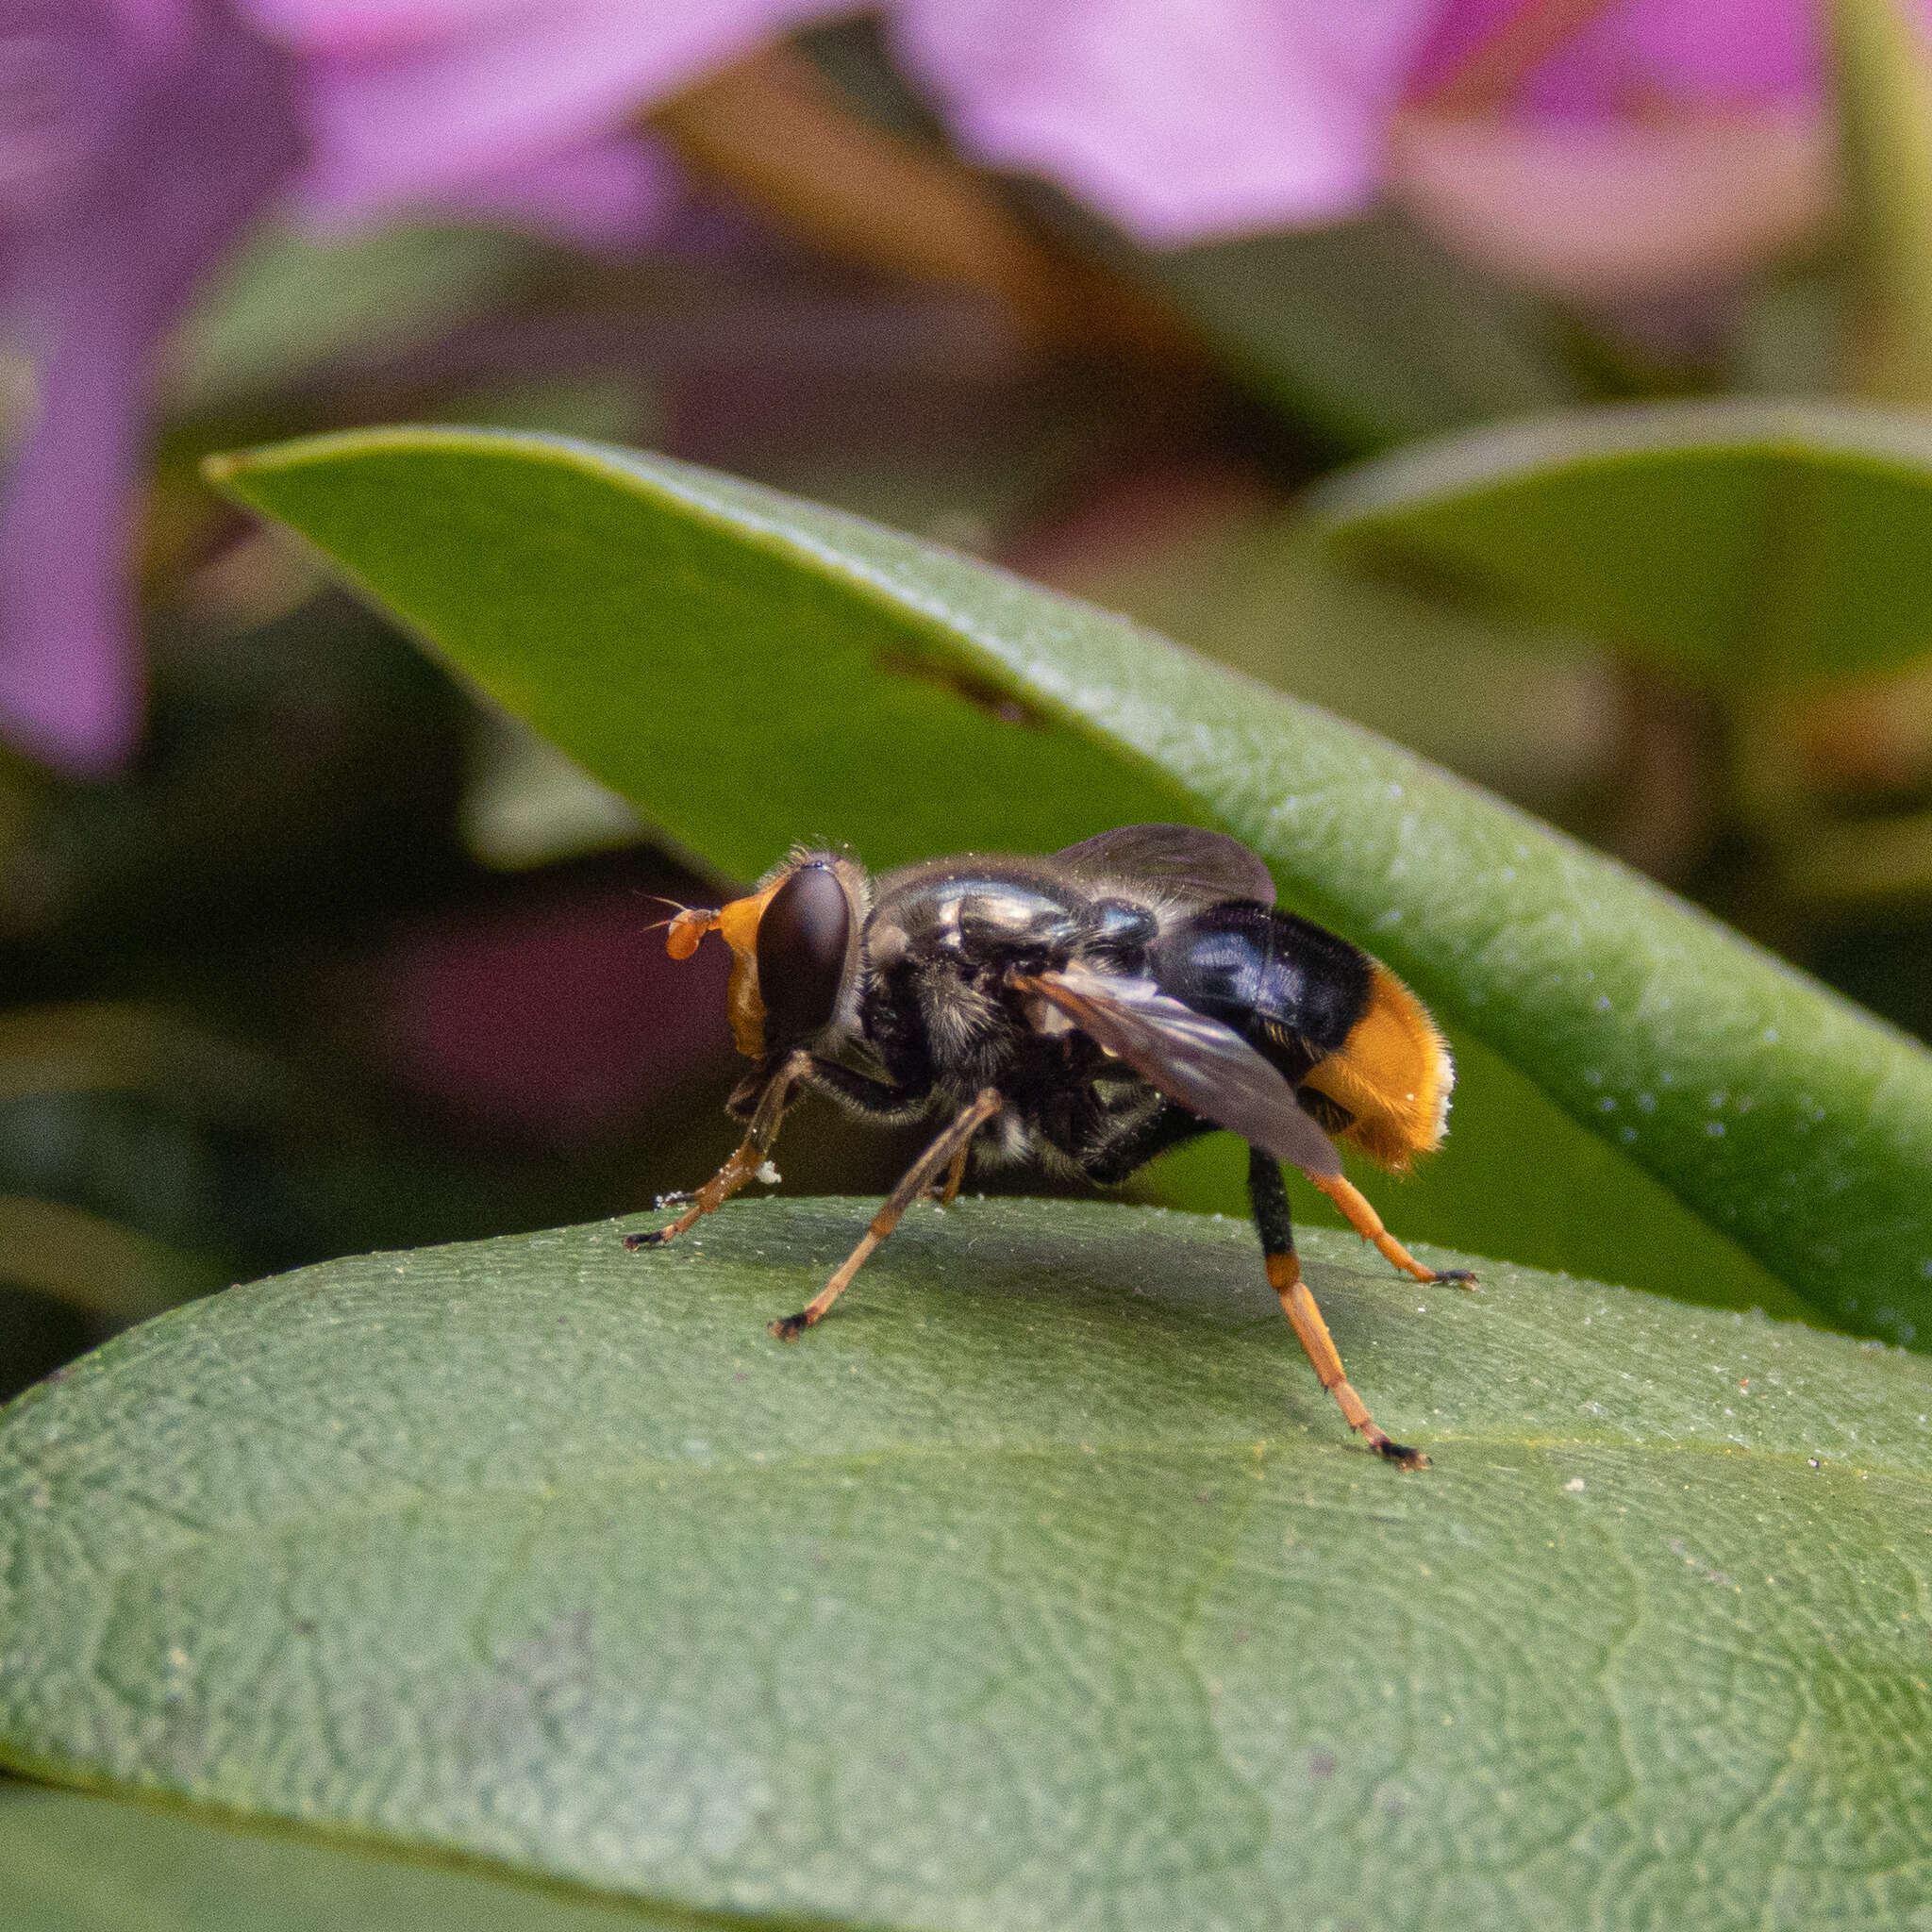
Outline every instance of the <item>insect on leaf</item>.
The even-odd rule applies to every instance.
[[[1590,1175],[1569,1220],[1592,1233],[1602,1273],[1695,1288],[1673,1251],[1742,1249],[1758,1263],[1745,1292],[1900,1340],[1932,1336],[1932,1055],[1626,870],[1381,740],[1074,599],[862,521],[674,461],[553,439],[450,429],[351,432],[222,461],[214,473],[230,493],[291,523],[502,703],[518,711],[690,849],[742,878],[757,874],[801,835],[848,838],[873,868],[963,849],[1048,852],[1131,822],[1193,822],[1231,833],[1270,863],[1286,903],[1385,958],[1515,1097],[1495,1174],[1459,1235],[1468,1245],[1507,1254],[1515,1203],[1568,1174]],[[1579,1159],[1580,1128],[1607,1143],[1600,1166]],[[1673,1225],[1659,1210],[1665,1190],[1692,1212]]]

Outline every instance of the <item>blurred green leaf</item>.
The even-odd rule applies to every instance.
[[[1932,814],[1920,812],[1890,818],[1852,821],[1815,827],[1781,854],[1781,883],[1786,890],[1814,905],[1852,907],[1874,903],[1902,905],[1932,899]]]
[[[212,1091],[260,1091],[265,1073],[255,1057],[169,1006],[136,1000],[97,999],[29,1004],[0,1011],[0,1104],[50,1094],[154,1088],[203,1097]]]
[[[1733,400],[1577,410],[1406,451],[1339,476],[1307,499],[1314,528],[1340,557],[1367,572],[1592,634],[1703,685],[1747,690],[1894,670],[1932,649],[1932,591],[1921,561],[1932,543],[1932,430],[1913,418],[1855,405]]]
[[[1116,1207],[1000,1201],[916,1208],[831,1320],[795,1349],[770,1341],[761,1324],[802,1304],[865,1225],[869,1202],[735,1205],[683,1246],[630,1257],[615,1224],[332,1263],[194,1305],[114,1342],[8,1409],[0,1430],[0,1755],[14,1765],[420,1854],[457,1856],[750,1923],[983,1927],[1579,1924],[1611,1895],[1638,1921],[1686,1925],[1907,1924],[1932,1898],[1923,1859],[1932,1805],[1911,1741],[1928,1730],[1932,1363],[1811,1332],[1495,1267],[1479,1292],[1414,1289],[1349,1239],[1311,1237],[1307,1267],[1357,1386],[1389,1426],[1434,1453],[1434,1470],[1406,1476],[1353,1447],[1267,1291],[1247,1227]]]
[[[1074,534],[1055,541],[1034,570],[1055,588],[1123,613],[1283,691],[1325,706],[1523,803],[1565,801],[1601,775],[1615,757],[1613,704],[1606,655],[1594,641],[1430,598],[1341,567],[1283,496],[1238,486],[1214,494],[1212,476],[1192,491],[1185,475],[1137,521],[1109,519],[1106,499]]]
[[[1862,298],[1856,379],[1861,394],[1907,405],[1932,404],[1932,54],[1921,13],[1898,0],[1830,0],[1829,13],[1855,273]]]
[[[634,1907],[566,1897],[475,1873],[387,1858],[278,1833],[241,1831],[173,1810],[0,1779],[0,1884],[10,1924],[24,1932],[607,1932],[666,1926],[665,1919]]]
[[[1765,276],[1745,295],[1723,355],[1723,388],[1733,391],[1811,398],[1845,390],[1852,349],[1852,307],[1842,263],[1827,258],[1784,265]]]
[[[1050,850],[1112,824],[1164,817],[1222,824],[1271,861],[1291,903],[1378,952],[1470,1036],[1830,1317],[1908,1341],[1932,1313],[1932,1056],[1648,883],[1382,741],[1078,602],[860,521],[669,460],[530,437],[396,429],[325,438],[221,463],[229,491],[300,528],[477,681],[687,845],[740,877],[754,875],[798,837],[847,838],[875,867],[960,848]],[[1489,1204],[1491,1251],[1507,1251],[1515,1189]],[[1521,1167],[1533,1175],[1559,1143],[1525,1139]]]
[[[168,1044],[166,1020],[152,1008],[134,1001],[99,1000],[40,1004],[0,1011],[0,1103],[48,1093],[135,1088],[149,1084],[160,1068]]]
[[[1490,279],[1398,215],[1386,213],[1339,225],[1229,240],[1139,258],[1139,265],[1223,351],[1235,372],[1335,447],[1355,453],[1577,400],[1581,386],[1564,362],[1551,312],[1532,297]]]
[[[502,305],[553,253],[526,237],[483,225],[384,225],[349,238],[319,238],[278,227],[265,229],[231,264],[176,337],[172,349],[167,394],[171,408],[182,412],[226,408],[287,384],[314,376],[327,364],[352,356],[390,356],[419,345]]]
[[[488,691],[725,874],[751,878],[800,836],[846,837],[876,865],[956,847],[962,828],[996,828],[1017,850],[1054,846],[1131,816],[1157,818],[1181,809],[1182,792],[1154,770],[1124,767],[1117,748],[1058,723],[991,658],[958,650],[950,625],[924,620],[905,591],[868,596],[836,554],[846,533],[861,533],[911,558],[930,558],[1052,608],[1078,609],[981,567],[835,512],[718,476],[741,500],[721,516],[653,487],[653,479],[709,483],[711,473],[544,437],[426,429],[285,445],[295,459],[216,459],[214,480],[308,534]],[[793,507],[823,532],[792,524]]]
[[[144,1234],[63,1203],[0,1193],[0,1278],[112,1322],[135,1323],[233,1279],[206,1257],[182,1253]]]

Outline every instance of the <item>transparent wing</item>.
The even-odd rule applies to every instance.
[[[1020,977],[1013,984],[1044,999],[1169,1098],[1312,1176],[1339,1176],[1342,1168],[1334,1145],[1317,1123],[1302,1109],[1283,1074],[1231,1029],[1163,993],[1152,980],[1107,977],[1073,966],[1065,971]]]
[[[1114,875],[1145,881],[1212,903],[1251,899],[1270,908],[1275,903],[1275,887],[1265,863],[1237,841],[1222,833],[1174,824],[1142,824],[1115,828],[1064,849],[1055,857],[1081,878]]]

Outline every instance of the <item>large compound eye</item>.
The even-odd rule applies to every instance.
[[[854,912],[845,889],[829,865],[808,862],[782,884],[766,906],[758,922],[756,945],[759,991],[765,1010],[766,1053],[775,1053],[799,1044],[823,1029],[833,1016],[843,986]]]

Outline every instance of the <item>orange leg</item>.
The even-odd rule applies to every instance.
[[[1261,1241],[1268,1279],[1322,1384],[1334,1396],[1347,1422],[1376,1453],[1408,1470],[1426,1467],[1429,1459],[1420,1452],[1392,1441],[1377,1424],[1348,1380],[1339,1354],[1319,1307],[1302,1276],[1295,1250],[1290,1208],[1280,1163],[1258,1149],[1250,1148],[1249,1186],[1256,1226]]]
[[[792,1341],[807,1328],[817,1324],[867,1260],[896,1225],[908,1206],[922,1195],[941,1169],[961,1159],[974,1133],[999,1111],[1002,1102],[997,1091],[989,1087],[935,1140],[901,1179],[849,1257],[805,1309],[769,1324],[771,1333],[782,1340]]]
[[[716,1210],[758,1174],[774,1144],[786,1105],[807,1058],[802,1055],[782,1064],[759,1097],[744,1139],[715,1175],[690,1197],[691,1207],[662,1229],[627,1235],[624,1243],[630,1252],[666,1244],[696,1224],[704,1216]]]
[[[1420,1451],[1396,1443],[1378,1426],[1348,1379],[1322,1313],[1301,1275],[1297,1257],[1292,1252],[1269,1254],[1265,1258],[1269,1281],[1324,1387],[1335,1397],[1348,1423],[1374,1451],[1406,1469],[1416,1470],[1429,1467],[1429,1457]]]
[[[1387,1229],[1373,1205],[1343,1176],[1307,1175],[1312,1184],[1330,1197],[1357,1234],[1374,1244],[1393,1265],[1424,1284],[1445,1283],[1473,1289],[1477,1280],[1473,1272],[1465,1270],[1434,1271],[1417,1261]]]
[[[957,1198],[965,1174],[970,1152],[970,1142],[962,1142],[951,1161],[943,1187],[928,1191],[942,1206],[949,1205]]]

